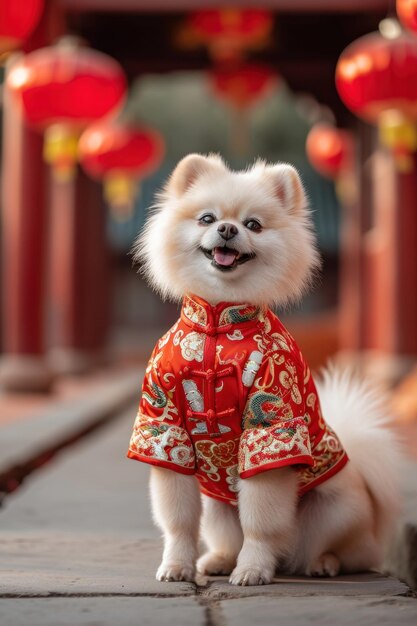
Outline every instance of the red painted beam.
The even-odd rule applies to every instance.
[[[148,0],[60,0],[60,4],[67,9],[80,12],[89,11],[118,11],[141,12],[152,12],[167,11],[176,12],[193,10],[197,8],[202,9],[231,7],[243,8],[248,7],[266,8],[278,12],[320,12],[324,11],[338,13],[377,10],[387,11],[387,0],[261,0],[256,3],[252,0],[202,0],[196,4],[196,0]]]

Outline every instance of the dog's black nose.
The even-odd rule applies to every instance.
[[[228,223],[223,223],[219,225],[217,229],[219,233],[223,239],[227,240],[231,239],[238,234],[238,229],[235,225]]]

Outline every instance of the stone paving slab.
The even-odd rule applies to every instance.
[[[271,598],[243,598],[239,601],[226,601],[221,604],[222,617],[227,626],[242,626],[242,624],[260,624],[264,626],[309,626],[313,625],[328,626],[412,626],[417,623],[417,601],[413,598],[397,598],[391,599],[375,597],[369,598],[324,597],[297,598],[283,597],[278,600]]]
[[[184,582],[165,584],[156,581],[155,572],[159,564],[161,553],[160,542],[109,537],[105,535],[95,537],[45,533],[12,535],[8,534],[0,539],[0,596],[30,596],[79,595],[88,594],[97,595],[118,594],[122,595],[142,595],[183,596],[195,594],[195,584]]]
[[[210,584],[204,594],[207,597],[215,599],[230,598],[240,598],[254,596],[272,596],[276,597],[289,596],[293,597],[308,596],[392,596],[399,596],[407,594],[409,590],[408,586],[398,580],[375,573],[365,573],[353,575],[339,576],[333,579],[325,578],[297,577],[285,576],[274,578],[274,584],[255,586],[231,586],[228,582],[226,577],[219,577],[215,579],[210,579]]]
[[[397,576],[406,581],[413,589],[417,590],[417,483],[416,479],[417,475],[417,465],[415,460],[405,459],[403,463],[401,478],[401,486],[403,494],[403,510],[402,519],[395,538],[391,545],[387,557],[386,568]]]
[[[99,538],[86,536],[76,537],[64,534],[18,534],[6,533],[0,541],[0,595],[36,596],[93,594],[148,595],[174,596],[179,595],[193,595],[197,591],[192,583],[161,583],[155,580],[155,572],[161,556],[161,542],[153,540],[134,540],[129,536],[124,540],[103,535]],[[211,599],[236,598],[255,596],[293,597],[318,595],[325,596],[398,596],[408,593],[408,587],[395,579],[371,573],[352,576],[342,576],[332,580],[298,577],[277,577],[272,585],[244,587],[231,586],[225,577],[213,578],[199,581],[199,592],[203,597]]]
[[[75,540],[84,536],[116,536],[122,543],[128,535],[129,539],[155,538],[160,535],[152,523],[148,493],[149,466],[126,458],[126,454],[137,407],[136,403],[126,410],[123,415],[110,424],[61,452],[53,461],[28,477],[22,487],[6,500],[4,507],[0,512],[1,537],[10,532],[17,536],[51,533],[51,537],[56,534],[72,535]]]
[[[0,600],[19,619],[25,602],[33,603],[35,615],[40,602],[74,601],[73,606],[98,607],[97,617],[93,609],[91,625],[106,624],[101,618],[101,603],[110,599],[125,602],[127,609],[112,624],[118,624],[131,611],[137,596],[158,596],[155,606],[168,607],[172,600],[173,606],[193,606],[191,596],[206,609],[206,624],[217,626],[236,623],[233,611],[237,611],[241,625],[253,624],[252,606],[266,611],[264,623],[289,625],[289,620],[278,621],[282,605],[289,615],[296,615],[301,602],[314,602],[319,609],[321,600],[333,601],[332,623],[339,623],[338,601],[351,602],[351,606],[362,610],[361,600],[373,598],[373,602],[390,606],[409,590],[400,582],[373,574],[327,580],[281,577],[273,585],[257,587],[231,587],[226,578],[210,579],[205,586],[186,583],[158,583],[154,577],[162,549],[162,542],[152,524],[148,499],[148,466],[124,458],[134,418],[135,405],[124,415],[94,435],[73,446],[43,469],[32,476],[18,492],[7,500],[7,507],[0,515]],[[88,623],[79,616],[65,623],[67,615],[64,607],[61,614],[56,610],[54,625]],[[186,625],[180,613],[176,613],[160,613],[160,624],[170,621]],[[154,623],[143,619],[140,612],[131,624]],[[48,626],[41,611],[39,622]],[[200,613],[198,609],[194,623],[199,625]],[[222,613],[223,605],[228,612],[226,622]],[[15,626],[17,621],[2,620]],[[85,595],[85,605],[79,603]],[[24,622],[36,625],[35,620]]]
[[[130,367],[117,372],[113,372],[95,383],[76,399],[52,402],[45,408],[24,420],[10,423],[1,427],[0,448],[0,475],[6,472],[13,466],[26,463],[40,453],[53,449],[59,444],[87,428],[90,423],[94,423],[101,416],[105,417],[110,413],[116,411],[128,402],[133,401],[135,397],[139,398],[143,369],[136,367]]]
[[[0,599],[0,623],[5,626],[134,626],[161,626],[165,624],[176,624],[180,626],[202,626],[206,624],[204,607],[200,606],[194,599],[184,598],[113,598],[44,598]]]

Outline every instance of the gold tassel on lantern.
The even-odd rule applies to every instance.
[[[64,124],[55,124],[48,127],[45,132],[43,152],[44,160],[52,166],[52,171],[55,178],[61,182],[66,182],[72,179],[75,175],[78,156],[78,133]]]
[[[413,168],[413,158],[412,153],[417,150],[417,131],[416,124],[408,119],[399,111],[394,109],[390,109],[380,114],[379,121],[379,137],[382,145],[392,150],[396,165],[398,169],[401,173],[409,173]]]
[[[104,186],[104,197],[110,208],[112,216],[116,221],[122,222],[130,219],[134,210],[135,200],[139,191],[139,186],[138,181],[125,173],[121,172],[112,172],[105,177]]]

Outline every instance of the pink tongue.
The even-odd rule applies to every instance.
[[[214,249],[214,258],[217,264],[224,266],[231,266],[234,262],[237,255],[236,251],[225,248],[220,248],[218,247]]]

